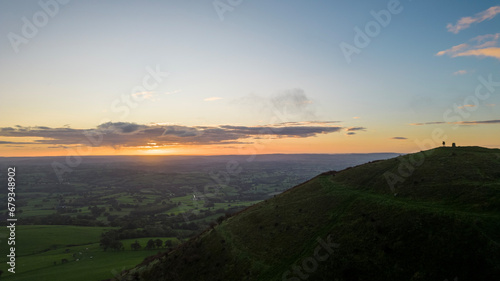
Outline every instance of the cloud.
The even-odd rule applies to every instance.
[[[337,132],[341,130],[341,127],[333,126],[329,127],[319,126],[277,126],[279,127],[271,126],[248,127],[244,126],[231,126],[227,125],[225,126],[221,126],[221,128],[238,134],[242,134],[248,137],[253,136],[264,136],[287,137],[293,137],[302,138],[315,136],[319,134],[323,134]]]
[[[450,122],[444,122],[440,121],[436,122],[416,123],[413,123],[409,125],[419,126],[426,125],[444,124],[448,124],[467,125],[471,125],[490,124],[500,124],[500,120],[484,120],[482,121],[470,121]]]
[[[294,115],[305,115],[308,117],[316,118],[315,114],[310,106],[314,102],[308,98],[303,89],[295,88],[296,89],[287,90],[282,93],[275,96],[271,98],[271,102],[274,107],[275,108],[287,114]]]
[[[223,98],[219,97],[208,97],[210,98],[205,98],[204,101],[213,101],[220,100]]]
[[[472,125],[489,124],[500,124],[500,120],[486,120],[484,121],[466,121],[456,122],[453,124],[466,125]]]
[[[462,106],[458,106],[458,109],[462,109],[468,107],[472,107],[470,108],[475,107],[476,107],[476,105],[468,104]]]
[[[366,128],[362,127],[348,127],[343,129],[348,132],[345,134],[347,135],[355,135],[357,131],[366,131]]]
[[[131,133],[132,133],[146,127],[145,125],[138,125],[134,123],[122,122],[117,122],[115,123],[111,122],[107,122],[97,126],[97,129],[107,132]]]
[[[151,100],[156,101],[155,95],[156,96],[154,92],[144,91],[146,92],[137,92],[133,94],[132,95],[132,96],[140,99],[141,100]]]
[[[161,136],[168,136],[187,137],[191,137],[198,136],[202,134],[202,131],[195,128],[188,127],[175,125],[171,125],[169,126],[165,126],[165,129]]]
[[[406,140],[409,138],[403,137],[393,137],[390,139],[397,140]]]
[[[285,126],[299,126],[297,125],[303,126],[322,125],[339,123],[342,121],[299,121],[297,122],[285,122],[276,124],[274,125]]]
[[[497,14],[500,14],[500,6],[493,6],[484,11],[477,13],[473,16],[463,17],[462,18],[458,20],[456,24],[451,24],[450,22],[447,26],[448,31],[453,33],[456,34],[465,29],[469,27],[470,27],[471,24],[478,23],[482,22],[486,20],[490,20],[494,18]]]
[[[482,48],[493,47],[497,45],[498,40],[500,37],[500,33],[495,33],[497,34],[489,34],[477,36],[471,39],[470,41],[475,42],[476,42],[476,47],[478,48]]]
[[[70,148],[70,146],[58,145],[54,146],[49,146],[46,148],[53,149],[66,149]]]
[[[36,127],[32,128],[19,126],[0,128],[0,137],[32,137],[41,138],[30,142],[23,142],[1,141],[0,144],[49,145],[55,148],[67,145],[76,145],[120,147],[156,147],[176,145],[200,145],[233,144],[252,143],[250,139],[267,138],[273,139],[284,138],[306,138],[324,134],[339,132],[345,128],[338,125],[332,125],[337,121],[304,121],[306,122],[284,123],[276,125],[250,126],[221,125],[217,126],[192,126],[149,124],[147,125],[124,122],[108,122],[91,129],[54,128],[44,127]],[[101,141],[90,143],[88,136]]]
[[[469,50],[455,55],[454,57],[470,56],[485,57],[492,57],[496,58],[500,60],[500,48],[496,47],[491,47],[493,48],[487,48],[475,50]]]
[[[366,128],[362,127],[349,127],[344,129],[347,131],[366,131]]]
[[[453,75],[463,75],[467,73],[467,71],[465,70],[459,70],[455,72],[454,71]]]
[[[261,116],[265,116],[269,118],[269,120],[276,120],[280,122],[283,122],[295,120],[317,120],[316,108],[313,100],[309,98],[303,89],[297,88],[293,88],[281,92],[270,97],[264,97],[254,94],[250,94],[238,99],[233,100],[232,103],[246,107],[250,107],[253,112],[259,112]]]
[[[458,53],[463,50],[469,47],[469,45],[464,43],[465,44],[456,45],[458,46],[453,46],[452,48],[442,51],[441,51],[436,54],[437,56],[441,56],[445,54],[449,54],[454,55],[452,54]]]
[[[500,59],[500,50],[498,42],[500,37],[500,32],[495,34],[489,34],[478,36],[469,40],[469,43],[465,43],[454,46],[449,49],[437,52],[435,56],[440,56],[447,55],[453,58],[458,57],[468,56],[487,57],[492,57]]]
[[[486,104],[486,106],[491,107],[493,107],[497,105],[495,104]]]
[[[181,92],[181,90],[173,90],[175,91],[164,92],[165,95],[175,94]]]
[[[4,141],[0,141],[0,144],[33,144],[29,142],[20,142]]]
[[[412,123],[409,125],[415,126],[430,125],[442,124],[446,124],[446,122],[443,122],[439,121],[437,122],[433,122],[417,123]]]

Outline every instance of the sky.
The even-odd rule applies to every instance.
[[[40,0],[36,1],[0,1],[0,156],[131,155],[207,155],[224,154],[413,152],[453,143],[462,146],[475,145],[500,149],[500,1],[376,1],[228,0],[154,1]]]

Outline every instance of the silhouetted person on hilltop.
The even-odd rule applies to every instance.
[[[442,142],[443,148],[445,145],[445,141]]]

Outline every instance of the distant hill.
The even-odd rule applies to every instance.
[[[413,280],[500,280],[500,150],[475,147],[445,147],[380,161],[376,161],[338,172],[324,173],[271,199],[264,201],[226,219],[169,253],[153,257],[122,275],[119,280],[317,280]]]

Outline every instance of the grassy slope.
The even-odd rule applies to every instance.
[[[123,280],[299,280],[296,274],[290,274],[284,279],[282,274],[292,270],[294,264],[303,265],[304,260],[311,261],[319,239],[327,240],[328,235],[339,247],[325,260],[316,262],[317,267],[304,275],[312,280],[451,280],[456,276],[461,280],[497,280],[500,273],[500,151],[473,147],[458,148],[442,148],[389,160],[366,164],[331,175],[321,175],[274,198],[251,207],[185,244],[159,261],[136,268]],[[383,174],[387,172],[406,177],[391,190]],[[400,163],[414,162],[414,170],[400,169]]]

